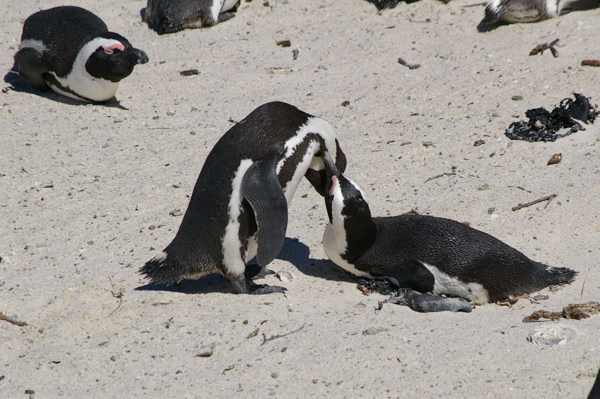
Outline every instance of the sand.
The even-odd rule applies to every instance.
[[[140,21],[144,1],[84,0],[77,3],[99,15],[113,31],[121,33],[151,58],[121,83],[115,100],[106,105],[86,105],[51,93],[42,94],[13,78],[15,89],[0,92],[0,311],[28,323],[22,327],[0,320],[0,397],[21,398],[31,389],[36,397],[103,398],[359,397],[456,398],[586,398],[600,364],[600,314],[584,320],[526,323],[521,320],[536,310],[558,311],[567,305],[600,299],[600,124],[549,144],[507,140],[503,131],[532,107],[551,108],[576,91],[600,103],[600,69],[579,66],[583,59],[599,59],[600,9],[574,13],[540,23],[502,26],[485,33],[476,31],[485,9],[467,0],[443,2],[425,0],[381,12],[366,1],[298,0],[288,3],[243,2],[235,18],[211,28],[160,36]],[[389,303],[376,313],[382,294],[362,295],[353,279],[327,260],[320,241],[327,221],[324,200],[303,180],[291,205],[285,247],[269,269],[291,271],[296,279],[281,283],[274,274],[256,282],[287,287],[286,295],[236,296],[229,281],[217,275],[167,288],[148,290],[137,270],[172,240],[182,220],[174,210],[184,211],[205,157],[223,133],[259,105],[272,100],[286,101],[331,123],[349,160],[347,174],[366,191],[373,215],[395,215],[411,210],[467,222],[517,248],[537,261],[578,270],[576,282],[552,292],[543,289],[546,300],[520,300],[510,307],[489,303],[468,313],[420,313]],[[25,0],[0,6],[0,63],[5,74],[11,68],[26,16],[62,2]],[[560,346],[534,345],[526,340],[532,330],[543,326],[571,328],[577,336]],[[528,56],[535,45],[561,38],[558,59],[549,54]],[[557,198],[513,212],[511,207],[553,194]],[[213,356],[199,357],[202,347],[215,343]],[[548,166],[547,161],[556,153],[563,154],[560,164]],[[422,67],[411,70],[397,62],[398,57]],[[197,68],[201,74],[184,78],[179,71]],[[291,40],[291,47],[276,46],[279,40]]]

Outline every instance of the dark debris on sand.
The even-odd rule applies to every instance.
[[[546,142],[550,141],[552,142],[559,138],[567,136],[580,130],[586,130],[578,121],[586,123],[593,123],[600,113],[597,109],[597,106],[591,106],[590,99],[581,94],[574,93],[575,99],[566,98],[561,101],[559,105],[550,112],[543,108],[538,108],[527,110],[525,114],[529,120],[527,122],[523,121],[513,122],[505,132],[506,136],[512,140],[523,140],[531,142],[542,141]],[[559,135],[558,131],[565,128],[570,129]]]

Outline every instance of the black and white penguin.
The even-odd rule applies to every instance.
[[[555,268],[531,260],[515,249],[487,234],[452,220],[424,215],[404,215],[392,217],[372,217],[363,192],[358,186],[339,171],[329,157],[325,154],[327,192],[325,197],[330,223],[325,230],[323,243],[326,254],[338,266],[355,275],[369,277],[389,277],[400,287],[413,289],[422,293],[445,294],[463,298],[469,301],[492,302],[536,291],[551,285],[571,283],[578,272],[565,268]]]
[[[523,23],[540,21],[556,17],[574,10],[584,10],[594,8],[600,6],[600,0],[492,0],[487,5],[485,11],[485,15],[481,22],[481,25],[491,25],[501,21],[512,23]]]
[[[334,129],[324,120],[310,115],[291,105],[281,102],[272,102],[260,106],[226,132],[210,152],[199,175],[188,207],[176,236],[166,248],[141,268],[140,272],[154,283],[172,284],[184,279],[197,279],[211,273],[220,273],[230,280],[238,293],[264,294],[283,291],[282,287],[250,285],[244,274],[246,263],[255,257],[262,268],[276,258],[283,245],[288,221],[287,209],[301,179],[304,175],[320,194],[324,196],[326,179],[322,151],[328,151],[340,170],[345,170],[346,160],[337,140]]]
[[[148,0],[144,17],[144,21],[155,27],[159,34],[171,33],[186,29],[190,29],[213,26],[220,22],[227,21],[235,16],[235,12],[240,4],[240,0]]]
[[[132,47],[128,40],[116,33],[108,31],[106,24],[94,14],[82,8],[73,6],[60,6],[34,13],[25,20],[19,51],[15,55],[15,65],[19,71],[19,76],[36,89],[45,91],[49,88],[60,94],[79,100],[90,102],[105,102],[114,97],[120,81],[131,74],[135,65],[148,62],[148,56],[141,50]]]

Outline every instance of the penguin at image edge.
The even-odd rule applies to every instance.
[[[25,20],[19,50],[14,57],[19,76],[37,90],[46,91],[50,88],[57,93],[78,100],[88,102],[106,102],[115,96],[120,81],[130,75],[137,64],[148,63],[148,57],[144,51],[132,47],[128,40],[116,33],[108,31],[106,24],[94,14],[82,8],[74,6],[60,6],[34,13]]]
[[[241,0],[148,0],[144,15],[144,21],[155,28],[158,34],[172,33],[186,29],[193,29],[213,26],[218,23],[226,21],[234,17]]]
[[[322,151],[330,153],[338,169],[345,170],[346,158],[339,145],[333,128],[325,120],[308,114],[291,105],[281,102],[272,102],[260,106],[226,132],[207,156],[194,188],[188,207],[175,238],[168,246],[140,269],[140,273],[156,284],[174,284],[183,279],[197,279],[212,273],[219,273],[229,279],[238,293],[263,294],[284,291],[282,287],[252,285],[245,276],[246,263],[255,257],[260,267],[264,267],[278,255],[284,243],[288,218],[288,207],[303,175],[321,195],[325,194],[325,173]]]

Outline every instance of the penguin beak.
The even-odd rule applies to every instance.
[[[147,55],[144,51],[134,48],[132,48],[122,53],[122,57],[129,63],[133,65],[139,64],[143,64],[148,63],[149,59]]]
[[[336,176],[340,174],[340,172],[337,167],[335,163],[327,151],[323,151],[323,156],[325,167],[325,172],[327,180],[328,181],[326,187],[327,185],[328,189],[331,184],[331,180],[333,176]]]

